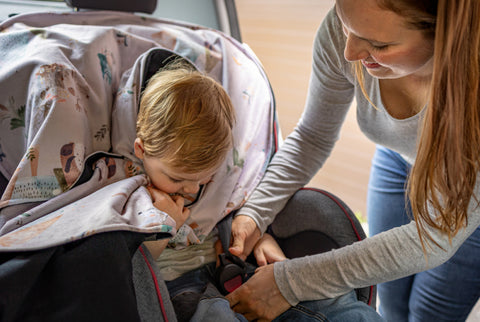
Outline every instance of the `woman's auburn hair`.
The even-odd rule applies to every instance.
[[[419,135],[416,160],[410,173],[407,185],[408,196],[422,245],[425,251],[425,243],[428,239],[438,245],[427,231],[426,224],[445,233],[450,240],[460,229],[468,224],[468,215],[469,205],[472,199],[479,205],[474,192],[480,165],[480,0],[377,0],[380,7],[404,16],[411,27],[425,32],[426,37],[434,37],[434,64],[428,103]],[[363,66],[356,61],[354,69],[364,96],[375,107],[364,90]]]
[[[447,234],[450,240],[462,228],[468,224],[469,205],[473,197],[478,207],[478,200],[474,194],[475,187],[480,166],[480,24],[480,0],[438,0],[434,50],[434,63],[429,101],[424,118],[417,150],[417,157],[410,176],[408,186],[413,215],[417,223],[418,230],[431,240],[431,236],[425,230],[425,223]]]
[[[177,60],[163,68],[150,78],[141,98],[140,109],[137,119],[137,136],[142,140],[146,156],[159,158],[169,163],[171,167],[182,170],[187,173],[195,173],[212,169],[219,166],[233,146],[233,128],[235,121],[235,112],[230,98],[223,87],[211,77],[195,69],[187,63]]]

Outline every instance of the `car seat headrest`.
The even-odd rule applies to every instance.
[[[176,60],[182,60],[189,64],[194,68],[197,69],[195,65],[187,59],[167,49],[157,48],[150,51],[146,57],[144,70],[142,78],[142,84],[141,91],[143,92],[146,86],[149,79],[159,70],[163,68],[168,64]]]
[[[65,1],[69,7],[80,9],[110,10],[118,11],[137,12],[141,12],[150,14],[154,12],[156,8],[157,4],[157,0],[136,0],[134,1],[128,0],[70,0],[65,0]]]

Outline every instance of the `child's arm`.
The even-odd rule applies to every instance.
[[[176,228],[179,229],[184,223],[190,215],[190,210],[184,207],[184,198],[178,195],[172,196],[157,189],[152,186],[146,186],[152,197],[153,205],[158,209],[166,213],[176,221]],[[163,239],[161,240],[144,242],[144,244],[148,249],[154,259],[157,259],[166,247],[168,243],[169,239]]]
[[[287,259],[285,255],[278,244],[273,237],[269,233],[265,233],[259,240],[254,247],[253,252],[259,266],[262,266]]]

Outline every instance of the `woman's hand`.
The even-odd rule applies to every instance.
[[[278,244],[273,237],[269,234],[265,233],[260,239],[255,246],[253,251],[257,262],[258,266],[262,266],[287,259],[285,255]]]
[[[147,188],[152,198],[153,204],[156,208],[166,213],[176,221],[176,228],[179,229],[186,221],[190,214],[190,210],[184,206],[184,198],[179,195],[171,196],[168,194],[157,189],[151,185],[148,185]]]
[[[251,217],[243,215],[238,215],[233,219],[232,224],[232,245],[229,249],[230,253],[245,260],[251,252],[253,248],[260,238],[261,233],[259,229],[254,221]]]
[[[260,267],[256,270],[254,275],[245,283],[233,292],[226,296],[230,303],[231,308],[236,312],[244,315],[249,320],[268,321],[272,320],[290,308],[290,304],[285,299],[280,292],[275,281],[273,268],[273,264]]]

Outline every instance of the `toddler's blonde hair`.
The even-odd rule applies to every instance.
[[[233,143],[233,135],[232,130],[235,120],[235,115],[233,106],[229,96],[221,85],[211,77],[195,69],[189,64],[179,59],[160,70],[150,79],[142,95],[136,129],[138,138],[142,140],[146,156],[157,157],[168,163],[170,167],[181,170],[187,173],[196,173],[218,167],[224,160]]]

